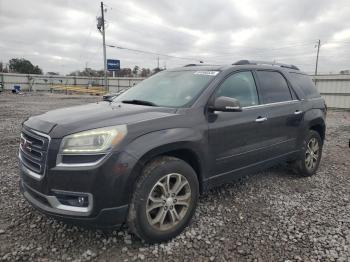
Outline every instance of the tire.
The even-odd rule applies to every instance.
[[[310,130],[305,139],[303,142],[303,147],[301,155],[299,160],[295,161],[294,165],[294,169],[293,167],[295,173],[302,176],[307,177],[311,176],[315,174],[319,166],[320,161],[322,156],[322,152],[323,142],[318,132],[314,131],[315,130]],[[313,146],[313,141],[317,143],[316,146]],[[318,150],[313,150],[317,148],[318,146]],[[317,159],[314,158],[317,157]]]
[[[199,185],[196,173],[189,164],[175,157],[162,156],[155,159],[145,166],[141,175],[137,182],[130,205],[127,222],[130,229],[134,234],[148,243],[156,243],[169,240],[181,233],[189,223],[195,212],[199,194]]]

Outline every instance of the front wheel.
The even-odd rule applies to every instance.
[[[137,183],[133,197],[131,201],[128,218],[128,224],[132,232],[147,242],[151,243],[165,241],[169,240],[182,232],[184,228],[188,225],[195,211],[199,193],[199,188],[197,176],[193,169],[185,162],[177,158],[171,157],[159,157],[148,164],[144,169],[142,174]]]
[[[322,153],[322,147],[323,145],[322,140],[318,132],[314,131],[315,130],[310,130],[304,141],[304,144],[302,154],[299,160],[297,160],[294,164],[294,169],[297,174],[299,174],[303,176],[311,176],[315,174],[318,168],[321,159]]]

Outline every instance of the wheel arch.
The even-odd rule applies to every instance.
[[[325,116],[324,112],[321,109],[315,108],[308,110],[305,113],[304,119],[305,123],[305,131],[304,136],[306,136],[308,131],[311,130],[318,132],[322,140],[322,142],[324,142],[326,129]]]
[[[310,122],[309,129],[310,130],[316,131],[320,136],[323,144],[325,137],[326,126],[323,119],[315,119],[315,121]]]
[[[200,188],[201,193],[203,189],[203,172],[204,168],[202,164],[201,158],[194,148],[188,146],[188,142],[176,142],[178,143],[173,143],[160,146],[152,149],[144,153],[138,162],[138,170],[134,171],[138,173],[137,178],[141,173],[143,168],[150,162],[154,159],[161,156],[170,156],[178,158],[182,160],[191,166],[195,172],[197,176]]]

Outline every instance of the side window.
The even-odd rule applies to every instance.
[[[320,97],[320,95],[313,82],[309,76],[307,75],[302,74],[298,73],[290,73],[291,79],[293,82],[293,84],[296,83],[304,93],[307,99],[308,98],[313,98]]]
[[[285,79],[279,72],[273,71],[257,71],[258,76],[260,85],[259,86],[260,95],[264,104],[269,103],[288,101],[292,100],[291,94],[287,83]]]
[[[257,105],[258,103],[258,97],[255,82],[252,74],[249,70],[244,72],[239,72],[232,75],[227,78],[220,86],[217,91],[215,95],[217,97],[223,96],[237,99],[240,103],[242,107]]]

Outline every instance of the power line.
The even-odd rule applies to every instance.
[[[87,45],[91,38],[92,32],[93,27],[94,25],[95,27],[95,18],[92,19],[93,24],[93,26],[91,25],[91,27],[90,27],[88,35],[85,39],[85,40],[81,46],[81,49],[79,53],[79,60],[81,60],[83,55],[83,51],[85,51]],[[86,59],[86,56],[85,57]]]
[[[111,45],[107,44],[107,46],[113,48],[122,49],[139,53],[165,57],[194,61],[198,61],[202,62],[203,59],[192,57],[183,57],[177,56],[161,53],[143,50],[125,47],[121,46]],[[210,62],[214,61],[212,59],[223,57],[226,58],[228,54],[237,54],[238,52],[234,53],[227,53],[226,55],[214,56],[207,56],[206,62]],[[290,46],[284,46],[276,48],[268,49],[268,51],[272,51],[276,50],[277,51],[279,50],[292,48],[297,47],[296,45]],[[266,51],[263,51],[265,49],[259,49],[262,51],[255,52],[253,52],[254,55],[261,54],[266,54]],[[299,46],[303,46],[307,45],[312,42],[303,42],[299,43]],[[304,54],[303,52],[302,57]]]
[[[197,61],[201,63],[203,63],[203,61],[201,59],[188,57],[183,57],[166,54],[155,52],[142,50],[119,46],[106,44],[106,46],[113,48],[125,50],[146,54],[150,54],[153,55],[166,57],[180,59],[184,60]]]
[[[145,20],[143,16],[137,16],[137,20],[144,21],[144,23],[157,25],[155,26],[160,27],[161,27],[165,28],[169,30],[169,29],[175,32],[179,32],[179,30],[170,26],[165,23],[157,23],[153,21],[150,19]],[[283,49],[287,47],[295,47],[296,45],[303,44],[309,44],[313,43],[317,40],[309,40],[301,42],[285,42],[285,44],[290,44],[290,46],[283,47],[270,49],[271,48],[265,48],[269,50],[274,50]],[[109,6],[110,10],[124,15],[128,18],[130,16],[130,12],[128,12],[118,7],[118,9],[115,9]],[[221,45],[219,46],[223,46],[228,47],[227,42],[215,41],[217,43]],[[132,29],[132,30],[141,34],[145,34],[147,32],[143,31],[140,31],[136,29]],[[247,48],[254,49],[257,51],[262,51],[266,49],[251,47]],[[183,44],[179,43],[176,44],[180,46],[183,46]],[[159,39],[159,36],[157,36],[157,39]],[[174,44],[174,41],[172,41],[172,44]],[[220,50],[225,50],[221,48],[220,48]]]
[[[256,49],[251,53],[254,55],[265,54],[268,50],[268,52],[275,51],[280,51],[280,50],[296,48],[303,46],[308,46],[312,43],[315,43],[313,42],[305,42],[304,44],[284,46],[276,48],[263,48],[257,49],[252,47],[248,47],[248,49],[244,49],[244,51],[249,51],[249,49]],[[240,49],[235,52],[219,53],[221,53],[221,55],[213,56],[208,56],[208,58],[214,58],[227,57],[227,55],[233,55],[237,54],[242,53],[242,49]]]

